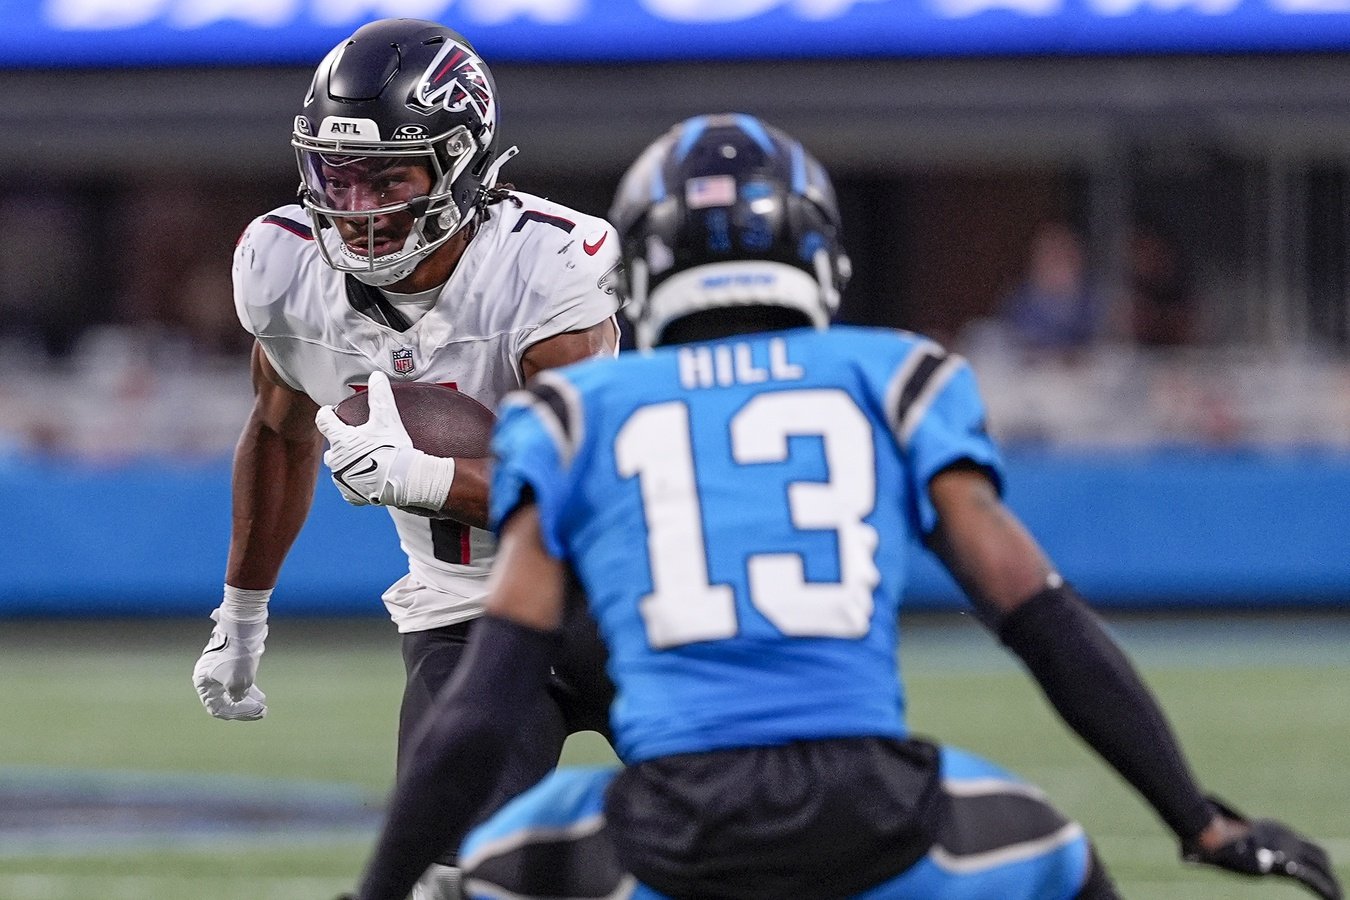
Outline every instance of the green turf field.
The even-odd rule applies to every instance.
[[[190,684],[190,669],[208,633],[201,622],[0,623],[0,787],[58,785],[115,798],[94,813],[78,806],[65,815],[65,827],[36,830],[0,807],[0,900],[326,900],[352,885],[372,840],[369,823],[355,828],[321,812],[307,829],[261,821],[214,833],[118,813],[115,790],[149,791],[207,815],[223,800],[269,798],[282,808],[319,796],[346,810],[366,806],[367,821],[377,813],[392,770],[395,709],[402,678],[396,637],[387,623],[375,619],[350,622],[275,621],[259,682],[269,696],[270,716],[257,724],[212,721],[200,707]],[[1286,818],[1324,841],[1337,859],[1342,880],[1350,880],[1350,616],[1111,620],[1164,702],[1208,786],[1240,807]],[[1126,897],[1233,900],[1306,896],[1295,889],[1182,868],[1171,843],[1147,809],[1061,727],[1008,656],[969,620],[944,617],[910,620],[903,652],[914,729],[975,750],[1038,782],[1095,836]],[[596,742],[579,739],[569,745],[568,760],[593,761],[608,755]]]

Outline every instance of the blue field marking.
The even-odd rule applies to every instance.
[[[379,798],[351,785],[228,776],[55,769],[42,767],[0,767],[0,858],[128,850],[226,843],[274,845],[278,842],[330,841],[342,835],[364,840],[372,836],[382,816]]]

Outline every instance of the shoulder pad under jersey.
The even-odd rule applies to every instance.
[[[235,249],[233,263],[233,279],[236,310],[244,327],[255,335],[266,329],[267,323],[278,314],[277,307],[298,280],[318,259],[313,233],[307,216],[297,204],[279,208],[255,219],[246,227]]]

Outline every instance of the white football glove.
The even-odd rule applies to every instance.
[[[265,695],[254,683],[260,658],[263,653],[268,630],[264,615],[264,622],[242,623],[232,619],[222,606],[211,613],[211,618],[218,623],[194,669],[193,682],[202,703],[212,716],[223,720],[251,721],[263,718],[267,711]]]
[[[369,378],[369,419],[360,426],[348,425],[338,418],[331,406],[322,406],[316,415],[315,423],[330,445],[322,459],[331,472],[331,479],[347,502],[353,505],[377,505],[440,510],[448,496],[455,469],[454,459],[431,456],[414,448],[398,414],[389,380],[385,373],[376,370]]]

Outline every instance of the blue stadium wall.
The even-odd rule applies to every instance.
[[[1096,604],[1103,607],[1326,606],[1350,603],[1350,456],[1308,451],[1279,454],[1152,451],[1135,455],[1059,455],[1025,451],[1009,453],[1008,503],[1020,513],[1069,578]],[[0,534],[0,616],[204,615],[218,600],[229,526],[228,462],[195,465],[143,462],[128,467],[87,468],[51,460],[0,459]],[[349,508],[326,483],[320,483],[313,512],[285,568],[273,606],[276,615],[384,615],[378,595],[405,570],[392,525],[383,511]],[[956,608],[962,603],[954,586],[932,561],[915,549],[911,608]]]

